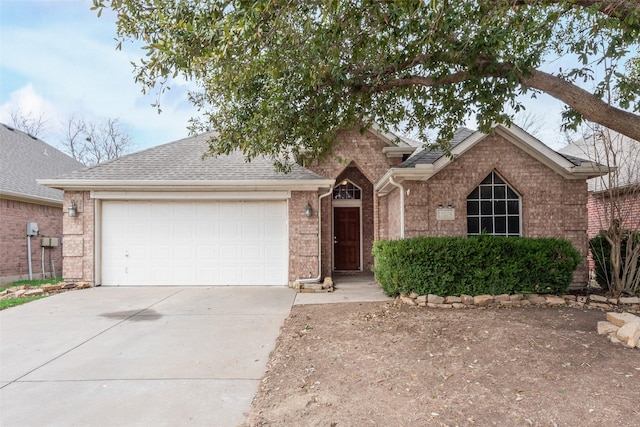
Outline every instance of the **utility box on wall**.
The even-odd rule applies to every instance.
[[[38,225],[36,222],[28,222],[26,228],[26,232],[27,236],[36,236],[39,234],[39,230]]]
[[[51,238],[47,237],[43,237],[41,241],[41,246],[44,247],[58,247],[59,241],[59,239],[54,237]]]

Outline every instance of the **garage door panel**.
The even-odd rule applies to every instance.
[[[244,202],[214,201],[104,201],[102,215],[102,285],[258,285],[262,284],[285,285],[287,281],[288,247],[286,201],[250,201]]]

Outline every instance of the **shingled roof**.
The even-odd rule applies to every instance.
[[[73,184],[73,181],[98,181],[102,182],[109,181],[115,184],[119,182],[152,182],[156,181],[187,182],[256,181],[326,180],[327,179],[295,163],[290,172],[285,174],[275,168],[272,161],[263,157],[257,157],[248,162],[240,152],[214,157],[209,156],[203,157],[208,148],[207,142],[213,134],[206,133],[154,147],[138,152],[79,171],[56,177],[55,181],[62,181]]]
[[[398,167],[403,168],[411,168],[418,164],[432,164],[441,157],[445,155],[443,149],[435,149],[433,150],[426,148],[415,153],[411,156]],[[451,141],[449,141],[449,149],[453,148],[474,133],[474,131],[465,127],[461,127],[455,132]]]
[[[47,179],[76,170],[86,168],[83,164],[37,138],[4,124],[0,124],[0,196],[61,204],[63,197],[62,191],[46,187],[37,183],[37,179]]]
[[[432,164],[445,155],[444,151],[441,149],[433,149],[435,150],[427,148],[415,153],[399,166],[401,168],[411,168],[418,164]],[[453,138],[449,142],[449,149],[451,150],[476,132],[465,127],[460,127],[454,134]],[[576,166],[580,166],[587,160],[567,154],[556,152]]]

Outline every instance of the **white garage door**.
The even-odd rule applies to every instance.
[[[286,285],[288,264],[287,204],[283,201],[104,201],[102,205],[102,285]]]

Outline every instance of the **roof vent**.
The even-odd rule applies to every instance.
[[[5,124],[2,125],[7,129],[11,131],[12,131],[16,130],[14,128],[9,126]]]
[[[39,139],[35,136],[29,133],[27,133],[28,136],[35,140],[37,140]]]

